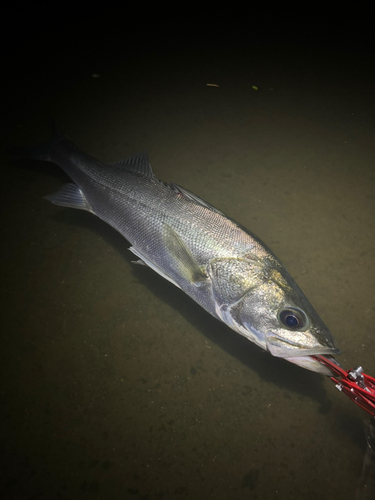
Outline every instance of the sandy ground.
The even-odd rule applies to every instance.
[[[87,213],[57,207],[42,199],[68,180],[58,167],[45,163],[19,164],[3,155],[2,210],[2,306],[1,395],[2,401],[1,450],[3,499],[246,499],[352,499],[361,474],[365,443],[362,423],[367,414],[338,392],[328,379],[272,357],[225,327],[151,270],[133,265],[127,242],[108,226]],[[82,43],[74,61],[61,52],[48,67],[43,54],[17,71],[8,108],[6,146],[33,144],[48,139],[51,114],[78,147],[108,163],[147,148],[156,176],[190,189],[257,234],[280,258],[330,328],[342,350],[340,361],[345,369],[360,364],[375,377],[375,333],[374,248],[375,224],[374,57],[367,49],[314,46],[291,42],[192,47],[151,46],[136,53],[124,45],[113,54],[110,40],[105,47],[89,47]]]

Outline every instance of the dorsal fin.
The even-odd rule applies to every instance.
[[[181,194],[187,198],[193,201],[222,215],[224,215],[223,213],[207,202],[197,195],[182,187],[176,184],[170,182],[169,187],[175,192]]]
[[[154,177],[151,166],[149,162],[148,153],[146,152],[142,152],[128,158],[117,161],[113,165],[122,170],[130,171],[137,174],[142,175],[149,177]]]

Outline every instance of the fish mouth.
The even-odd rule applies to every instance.
[[[331,346],[325,346],[319,345],[307,348],[303,345],[289,339],[285,339],[280,337],[274,333],[268,333],[266,337],[267,348],[273,356],[283,358],[288,361],[309,370],[328,376],[332,376],[334,372],[311,356],[320,355],[327,355],[331,358],[333,355],[337,355],[341,353],[340,349],[334,344]]]
[[[327,366],[326,366],[311,356],[301,356],[297,357],[289,357],[283,358],[290,362],[308,370],[312,371],[331,377],[336,374]],[[328,358],[333,362],[339,366],[341,365],[329,354]]]
[[[266,336],[266,340],[267,348],[272,355],[276,357],[288,358],[289,357],[301,357],[325,354],[332,355],[336,355],[341,353],[340,349],[336,345],[328,346],[317,345],[312,347],[307,347],[297,342],[283,338],[274,333],[268,333]]]

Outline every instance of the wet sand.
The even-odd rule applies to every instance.
[[[126,240],[91,214],[53,206],[42,197],[57,190],[68,179],[57,166],[43,162],[17,163],[3,156],[2,211],[2,401],[1,450],[3,499],[236,499],[353,499],[366,448],[362,422],[367,415],[336,390],[328,379],[272,357],[224,326],[152,270],[133,265]],[[137,52],[126,47],[113,53],[111,41],[97,49],[81,44],[74,62],[65,53],[48,65],[41,55],[21,85],[18,77],[9,106],[6,146],[33,144],[48,139],[51,114],[75,144],[101,161],[111,162],[146,149],[157,177],[188,188],[258,235],[284,263],[337,339],[342,352],[340,361],[346,370],[360,364],[375,377],[374,216],[375,212],[374,57],[367,49],[264,41],[259,44],[145,47]]]

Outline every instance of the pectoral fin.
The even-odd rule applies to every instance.
[[[182,239],[173,228],[166,224],[165,223],[163,238],[172,261],[172,265],[180,275],[182,278],[191,283],[197,284],[207,280],[207,277],[198,264],[190,251]]]
[[[192,254],[176,231],[165,223],[163,233],[163,241],[169,257],[168,260],[168,268],[170,266],[171,274],[177,275],[192,284],[199,285],[208,279],[208,278],[199,266]],[[179,288],[180,287],[173,278],[167,274],[167,270],[162,269],[140,250],[133,246],[128,249],[142,260],[135,263],[146,264],[164,278]]]
[[[164,278],[179,288],[181,287],[170,277],[159,267],[147,258],[143,253],[133,246],[128,249],[139,258],[141,259],[138,261],[136,261],[133,263],[147,265]]]

